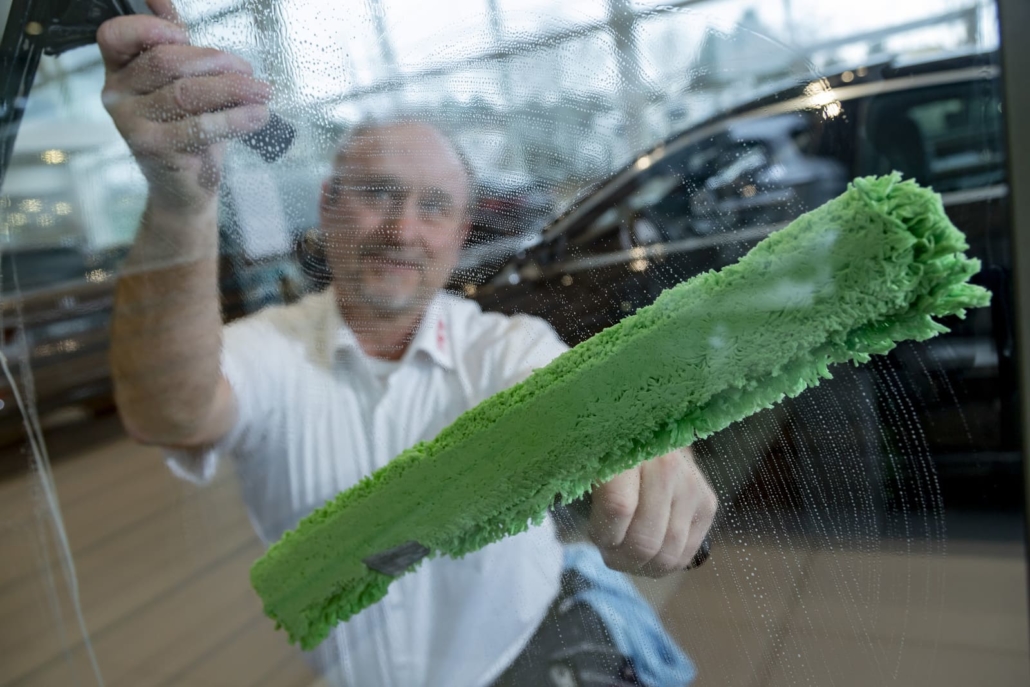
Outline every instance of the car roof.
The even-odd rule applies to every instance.
[[[840,70],[828,76],[802,82],[796,79],[771,85],[760,95],[695,124],[669,137],[643,154],[636,157],[614,174],[586,189],[545,227],[537,243],[548,243],[563,233],[604,199],[617,192],[634,176],[655,162],[697,140],[726,128],[731,121],[736,126],[749,122],[754,123],[754,117],[799,111],[805,98],[815,99],[822,93],[833,91],[837,100],[846,100],[882,90],[884,82],[902,80],[898,85],[906,88],[920,85],[910,82],[913,77],[951,74],[957,79],[996,76],[1000,71],[1000,55],[998,51],[971,51],[971,52],[894,57],[863,65],[863,76],[858,76],[859,66]],[[851,78],[845,81],[846,72]]]

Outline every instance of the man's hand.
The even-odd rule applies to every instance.
[[[129,146],[150,183],[151,204],[178,211],[212,210],[216,202],[224,140],[260,130],[268,120],[269,85],[254,78],[249,64],[242,58],[217,50],[189,45],[189,37],[178,19],[170,0],[147,0],[157,16],[133,15],[108,20],[98,29],[97,40],[106,69],[103,103]]]
[[[599,548],[607,565],[616,570],[653,577],[660,577],[687,567],[698,550],[712,523],[717,507],[717,497],[697,466],[689,449],[681,449],[643,463],[619,475],[593,490],[589,530],[591,538]]]

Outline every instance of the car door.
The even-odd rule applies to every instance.
[[[1011,253],[1008,248],[1010,208],[1000,82],[998,78],[983,78],[936,86],[917,87],[878,95],[855,104],[863,125],[857,146],[856,173],[877,174],[891,167],[940,192],[949,218],[967,234],[971,254],[984,263],[976,280],[996,294],[991,307],[947,323],[953,332],[918,352],[905,348],[894,357],[907,382],[920,385],[929,399],[921,415],[931,431],[927,433],[946,482],[972,478],[984,479],[995,494],[1002,484],[1011,484],[1020,470],[1016,434],[1008,430],[1017,422],[1018,406],[1013,342]],[[971,396],[959,415],[948,397],[952,389],[965,389]],[[915,373],[927,355],[932,367],[926,374]]]

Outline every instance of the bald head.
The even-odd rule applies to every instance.
[[[359,124],[342,139],[336,150],[333,160],[333,171],[338,174],[346,169],[347,159],[353,152],[359,155],[380,154],[386,150],[406,147],[410,155],[420,150],[431,154],[434,150],[443,154],[444,163],[449,162],[452,175],[459,170],[452,164],[456,161],[466,182],[468,200],[471,204],[475,183],[475,174],[466,156],[450,137],[438,127],[428,123],[406,118],[400,118]]]
[[[455,265],[468,230],[468,208],[472,194],[472,179],[466,162],[454,144],[438,128],[414,120],[361,125],[348,138],[334,157],[333,173],[323,186],[321,221],[326,241],[326,252],[338,295],[382,317],[408,315],[425,308],[435,293],[446,284]]]

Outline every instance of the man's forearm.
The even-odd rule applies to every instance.
[[[218,284],[217,209],[213,205],[196,212],[165,210],[150,202],[144,214],[139,233],[118,282],[112,328],[111,359],[116,398],[122,419],[129,433],[141,442],[177,446],[199,445],[219,438],[228,428],[226,388],[220,369],[221,329]]]

